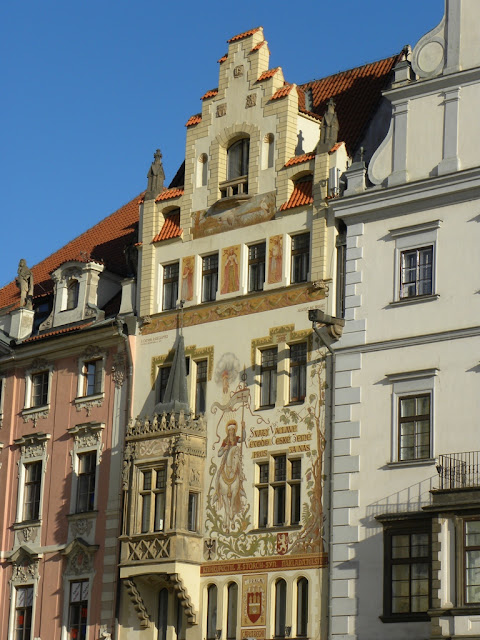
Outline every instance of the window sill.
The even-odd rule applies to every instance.
[[[48,412],[50,408],[50,407],[51,406],[48,404],[39,406],[31,407],[25,407],[22,411],[22,416],[28,416],[36,413],[47,412]]]
[[[414,296],[408,298],[404,298],[397,300],[388,303],[387,307],[394,307],[407,305],[426,302],[438,300],[440,296],[439,294],[430,294],[432,295]]]
[[[305,403],[305,398],[301,400],[297,400],[289,402],[286,406],[288,407],[301,405]]]
[[[299,531],[302,529],[302,525],[280,525],[264,527],[253,529],[248,532],[249,534],[270,533],[280,532],[287,531]]]
[[[41,525],[41,519],[39,518],[37,519],[29,520],[25,520],[13,523],[13,529],[16,530],[22,529],[26,527],[36,527]]]
[[[104,392],[83,396],[79,396],[74,399],[75,404],[82,402],[87,401],[92,401],[99,400],[99,399],[103,400],[104,396]]]
[[[82,397],[78,397],[74,399],[74,404],[78,413],[82,408],[85,408],[87,412],[87,416],[89,416],[92,408],[95,407],[101,407],[103,403],[105,394],[103,393]]]
[[[383,469],[400,468],[405,468],[425,466],[430,466],[435,464],[436,460],[433,458],[428,458],[426,459],[420,459],[400,461],[393,461],[386,463]]]
[[[430,617],[428,613],[422,613],[418,614],[412,614],[390,615],[383,615],[378,618],[384,623],[396,623],[419,622],[423,622],[430,621]]]
[[[98,514],[98,510],[90,510],[88,511],[82,511],[84,512],[76,511],[72,512],[68,514],[67,515],[68,522],[69,521],[81,519],[95,519]]]

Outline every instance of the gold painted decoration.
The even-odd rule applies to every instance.
[[[283,235],[277,235],[269,238],[268,259],[268,284],[280,283],[282,281],[283,269]]]
[[[224,294],[231,293],[239,290],[240,252],[240,244],[223,249],[221,260],[221,293]]]
[[[267,589],[267,574],[253,574],[251,575],[243,576],[242,583],[242,627],[258,626],[263,627],[266,625],[266,611]]]
[[[182,265],[181,290],[181,299],[187,301],[191,301],[193,298],[194,286],[195,256],[189,256],[182,259]]]

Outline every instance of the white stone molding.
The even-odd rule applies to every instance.
[[[72,479],[70,509],[70,514],[76,513],[76,500],[78,484],[79,458],[81,454],[92,452],[96,452],[95,496],[94,499],[94,512],[97,508],[99,473],[99,465],[101,460],[104,444],[102,441],[102,434],[105,427],[105,423],[92,422],[77,425],[69,429],[68,432],[73,438],[73,447],[70,452],[72,469]],[[76,528],[72,524],[72,530]]]
[[[443,157],[438,166],[438,174],[442,175],[459,171],[461,168],[458,145],[459,127],[460,97],[461,91],[461,87],[455,87],[444,92],[444,119],[443,142]]]
[[[120,389],[125,381],[126,375],[126,356],[124,352],[119,352],[113,357],[112,374],[113,379],[116,389]]]
[[[48,458],[47,449],[48,440],[51,438],[51,434],[41,433],[35,433],[21,437],[13,442],[20,447],[20,458],[18,462],[18,487],[17,506],[16,523],[23,523],[23,509],[25,482],[26,464],[39,461],[42,462],[42,475],[40,497],[39,514],[38,519],[41,523],[43,507],[43,488],[44,480]]]
[[[40,560],[44,554],[33,553],[27,546],[22,546],[15,551],[10,557],[8,561],[12,563],[12,576],[9,582],[10,592],[10,610],[8,632],[8,640],[14,640],[14,629],[16,598],[16,592],[17,588],[33,586],[33,591],[32,616],[32,621],[35,620],[36,606],[36,597],[38,593],[38,586],[40,578],[39,567]]]
[[[409,101],[406,100],[393,104],[393,141],[392,172],[388,177],[388,185],[389,187],[404,183],[408,181],[407,168],[407,129],[408,123]]]
[[[445,62],[446,45],[445,38],[445,30],[446,22],[444,16],[441,22],[436,27],[421,38],[414,48],[412,56],[412,67],[416,75],[422,79],[430,78],[438,75],[442,72]]]
[[[38,358],[33,361],[30,366],[25,371],[25,393],[24,408],[22,411],[22,417],[25,423],[32,421],[35,428],[39,419],[48,417],[50,409],[50,402],[53,376],[54,366],[46,360]],[[47,401],[46,405],[36,407],[32,407],[32,379],[35,374],[44,372],[48,372],[48,380]]]

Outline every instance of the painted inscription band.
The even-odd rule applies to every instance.
[[[324,553],[316,553],[318,554],[300,555],[281,557],[272,557],[255,560],[245,560],[221,561],[203,564],[200,568],[200,572],[202,576],[226,574],[256,572],[261,571],[278,571],[287,569],[302,568],[306,569],[324,567],[328,566],[328,554]]]

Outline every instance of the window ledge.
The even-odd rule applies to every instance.
[[[303,400],[293,401],[286,404],[287,407],[296,406],[297,406],[305,404],[305,397]]]
[[[98,514],[98,510],[89,510],[91,511],[75,512],[74,512],[67,514],[67,520],[69,521],[73,521],[81,519],[92,519],[96,518]]]
[[[22,529],[28,527],[37,527],[41,525],[41,519],[36,519],[32,520],[26,520],[13,523],[13,529],[16,530]]]
[[[253,529],[248,532],[249,534],[270,533],[280,532],[287,531],[299,531],[302,529],[302,525],[278,525],[276,526],[272,526]]]
[[[382,469],[400,468],[405,467],[405,468],[425,466],[430,466],[435,464],[436,460],[433,458],[429,458],[425,459],[420,459],[400,461],[392,461],[387,463]]]
[[[103,400],[104,396],[104,392],[100,392],[102,393],[88,395],[84,396],[79,396],[74,399],[74,403],[78,403],[86,401],[94,401],[99,399]]]
[[[397,300],[388,303],[387,307],[394,307],[433,301],[439,299],[440,295],[438,294],[430,294],[432,295],[413,296],[408,298],[404,298]]]
[[[390,615],[383,615],[378,618],[384,623],[396,623],[417,622],[421,622],[430,621],[430,616],[426,613],[419,614],[412,614]]]
[[[28,416],[37,413],[48,412],[50,408],[50,404],[46,404],[48,405],[44,405],[36,407],[25,407],[22,411],[22,416]]]
[[[77,412],[84,408],[85,408],[87,412],[87,416],[89,416],[90,412],[93,407],[100,407],[102,406],[105,395],[103,391],[102,393],[88,396],[78,397],[74,399],[74,403],[76,407]]]

